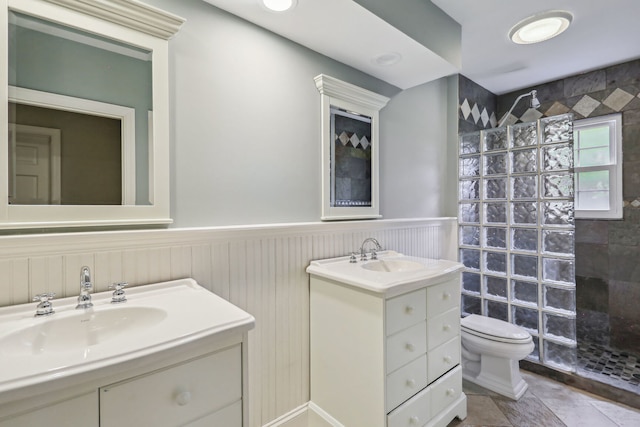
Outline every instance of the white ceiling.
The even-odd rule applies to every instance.
[[[291,13],[272,13],[259,6],[257,0],[204,0],[214,5],[323,54],[404,89],[448,75],[459,72],[494,93],[500,94],[638,58],[640,53],[640,0],[430,0],[437,6],[462,25],[462,70],[459,69],[353,1],[339,0],[299,0],[296,8]],[[517,45],[508,40],[508,33],[511,27],[524,18],[549,10],[567,10],[574,15],[573,23],[566,32],[555,38],[535,45]],[[377,65],[373,58],[391,52],[402,54],[402,61],[394,65]],[[399,8],[403,2],[396,0],[388,0],[389,8]]]
[[[500,94],[638,58],[640,57],[640,0],[480,0],[431,0],[439,7],[462,25],[462,74],[494,93]],[[574,15],[572,24],[566,32],[555,38],[535,45],[517,45],[508,40],[508,33],[512,26],[529,16],[549,10],[566,10]]]

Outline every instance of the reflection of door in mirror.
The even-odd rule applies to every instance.
[[[9,124],[9,204],[60,204],[60,130],[41,127]]]
[[[331,207],[367,207],[372,205],[372,118],[367,116],[337,108],[332,105],[331,110],[331,133],[334,139],[331,154],[332,172]]]
[[[152,63],[149,51],[66,26],[13,11],[9,11],[9,123],[61,129],[61,185],[59,205],[150,205],[148,115],[152,108]],[[29,198],[11,200],[11,204],[46,204],[43,197]],[[24,179],[14,179],[14,189]]]

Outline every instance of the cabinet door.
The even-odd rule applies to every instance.
[[[23,414],[0,422],[0,427],[22,427],[45,426],[86,427],[99,427],[98,400],[98,394],[95,390],[94,392],[80,396]]]
[[[109,386],[100,389],[100,403],[101,427],[143,426],[147,425],[156,427],[184,425],[242,400],[241,347],[237,346],[173,367]]]

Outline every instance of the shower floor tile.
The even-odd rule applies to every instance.
[[[628,352],[616,350],[597,344],[583,342],[578,344],[578,362],[577,371],[578,375],[640,394],[640,356],[632,354]]]

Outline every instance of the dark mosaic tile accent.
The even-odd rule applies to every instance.
[[[640,394],[640,356],[629,352],[610,348],[610,347],[589,342],[578,342],[578,374],[623,389],[635,392]]]
[[[605,70],[597,70],[595,71],[575,76],[564,79],[564,96],[569,97],[587,94],[593,92],[604,90],[607,86],[606,81],[606,74]]]

